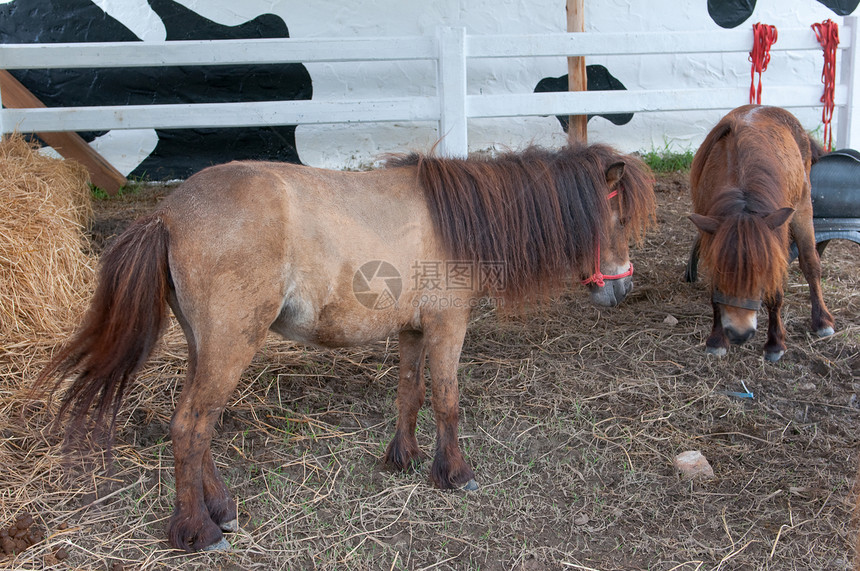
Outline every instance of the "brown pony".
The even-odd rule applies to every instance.
[[[385,168],[369,172],[338,172],[290,164],[235,162],[206,169],[188,179],[151,214],[135,222],[102,256],[97,289],[81,328],[40,375],[36,386],[57,390],[66,376],[74,376],[62,400],[58,419],[68,416],[67,436],[89,436],[94,426],[109,447],[119,407],[136,371],[147,359],[164,326],[169,305],[186,335],[189,351],[187,376],[170,428],[175,460],[176,506],[167,530],[171,545],[186,550],[226,547],[222,532],[237,530],[237,509],[213,462],[209,444],[224,405],[270,329],[292,340],[320,347],[352,346],[399,335],[400,360],[396,430],[383,461],[402,471],[424,457],[415,435],[417,414],[425,399],[424,365],[428,359],[438,440],[430,478],[439,488],[478,487],[458,445],[458,362],[472,306],[484,295],[512,304],[547,294],[571,277],[588,279],[593,301],[609,307],[620,302],[632,288],[627,239],[640,237],[654,216],[655,201],[650,173],[639,159],[596,145],[505,154],[496,158],[463,160],[415,156],[396,158]]]
[[[720,356],[726,353],[729,341],[739,345],[753,336],[757,327],[756,314],[763,298],[768,311],[768,332],[764,350],[766,360],[777,361],[785,352],[785,334],[780,315],[783,298],[783,286],[787,273],[790,238],[797,244],[801,269],[809,285],[812,310],[812,329],[821,337],[832,335],[834,322],[823,301],[820,284],[821,268],[814,237],[809,173],[811,165],[823,151],[807,134],[793,115],[781,108],[747,105],[731,111],[710,132],[694,157],[690,175],[693,212],[690,217],[700,232],[694,245],[686,275],[689,282],[696,279],[695,269],[699,253],[711,272],[711,290],[714,321],[712,331],[706,342],[706,352]]]

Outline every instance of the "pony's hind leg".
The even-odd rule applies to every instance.
[[[235,338],[216,342],[210,341],[200,344],[195,375],[183,389],[171,425],[171,435],[174,452],[176,488],[176,507],[168,525],[168,538],[174,547],[190,551],[216,547],[227,547],[223,541],[221,524],[236,518],[228,506],[232,501],[214,466],[211,455],[210,445],[216,423],[229,396],[235,388],[241,375],[264,339],[265,329],[257,343],[242,343],[242,329],[237,329]],[[219,519],[229,517],[228,521],[215,521],[213,514]]]
[[[419,447],[415,434],[418,413],[425,400],[426,388],[424,378],[425,349],[423,333],[407,330],[399,333],[400,368],[396,402],[398,413],[395,435],[386,450],[383,461],[399,470],[407,470],[428,456]]]
[[[238,530],[238,517],[236,505],[217,471],[211,453],[211,447],[207,446],[202,463],[202,477],[204,501],[211,519],[219,526],[222,531],[233,532]],[[188,359],[186,379],[186,383],[191,384],[195,378],[197,362],[197,347],[194,332],[178,304],[175,293],[171,293],[169,300],[170,305],[185,335],[188,346]]]
[[[437,447],[431,470],[431,480],[442,489],[459,488],[474,490],[478,488],[473,471],[466,462],[459,447],[458,439],[459,397],[457,374],[458,364],[469,316],[469,310],[449,310],[437,313],[423,319],[424,333],[428,340],[427,345],[431,378],[432,403],[437,429]]]
[[[235,517],[235,506],[214,465],[211,454],[210,446],[216,423],[231,393],[235,390],[241,375],[263,343],[269,326],[277,316],[279,308],[277,292],[273,290],[250,290],[253,295],[237,296],[234,281],[222,287],[210,284],[208,289],[210,304],[195,308],[189,300],[183,305],[192,306],[193,316],[186,311],[184,317],[191,325],[187,326],[195,353],[193,375],[186,380],[171,425],[171,433],[175,461],[176,507],[168,525],[168,538],[174,547],[188,551],[227,547],[222,535],[222,527],[232,528]]]
[[[211,444],[204,455],[202,466],[203,470],[202,477],[204,501],[213,522],[217,524],[223,532],[238,532],[238,518],[237,505],[223,481],[215,465],[211,452]]]
[[[697,234],[696,238],[691,248],[687,265],[686,264],[684,275],[684,281],[690,283],[695,283],[698,278],[698,268],[700,248],[701,240],[701,236]]]

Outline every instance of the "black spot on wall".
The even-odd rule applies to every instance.
[[[306,69],[301,63],[239,66],[201,66],[93,69],[18,70],[12,74],[49,107],[72,106],[201,103],[245,101],[306,100],[312,97],[312,81]],[[157,130],[159,140],[156,149],[131,174],[137,176],[147,175],[154,179],[184,178],[207,166],[237,159],[278,160],[300,162],[295,142],[295,125],[252,128]],[[17,0],[0,6],[0,43],[30,43],[140,41],[133,33],[88,0]],[[207,19],[170,0],[148,0],[164,23],[168,40],[224,39],[289,37],[288,28],[281,18],[267,13],[239,26],[222,26]],[[87,141],[102,133],[80,133]]]
[[[745,22],[752,14],[756,5],[756,0],[707,0],[708,13],[716,24],[724,28],[734,28]],[[816,0],[841,16],[849,15],[858,7],[860,0]]]
[[[843,16],[849,15],[857,8],[860,3],[860,0],[818,0],[818,2],[824,5],[833,11],[838,15]]]
[[[587,91],[627,90],[625,86],[616,78],[610,74],[606,67],[599,65],[587,65],[586,69]],[[539,81],[534,90],[535,93],[546,92],[559,92],[568,91],[568,74],[560,77],[543,78]],[[600,114],[600,116],[619,126],[628,123],[633,117],[633,113],[624,113],[622,114]],[[568,129],[569,116],[556,116],[565,133]],[[588,115],[589,120],[596,115]]]
[[[707,6],[708,12],[715,23],[724,28],[733,28],[738,26],[748,19],[752,13],[756,4],[756,0],[707,0]]]

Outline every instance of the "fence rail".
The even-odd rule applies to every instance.
[[[106,106],[0,110],[0,133],[12,132],[95,131],[117,129],[220,127],[364,122],[421,121],[437,122],[442,154],[465,155],[468,148],[468,118],[730,109],[747,100],[749,86],[716,88],[477,95],[466,94],[468,59],[583,56],[653,55],[749,52],[753,44],[752,29],[709,32],[597,33],[530,35],[467,35],[463,28],[441,28],[434,37],[215,40],[156,43],[123,42],[56,44],[0,44],[0,69],[75,68],[263,64],[286,63],[430,60],[437,64],[436,94],[431,96],[332,101],[328,100],[152,105]],[[860,113],[854,112],[859,76],[855,71],[859,19],[847,16],[840,31],[841,78],[834,97],[838,109],[836,135],[838,146],[856,147],[860,142]],[[801,85],[784,86],[767,84],[767,103],[784,107],[819,107],[822,90],[818,76]],[[811,29],[782,29],[772,51],[821,50]]]

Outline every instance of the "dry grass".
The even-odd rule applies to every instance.
[[[91,484],[70,489],[63,483],[54,438],[47,433],[44,409],[24,406],[15,388],[35,378],[45,355],[25,348],[0,358],[0,526],[25,510],[34,514],[48,538],[13,559],[0,560],[0,568],[41,568],[55,563],[52,552],[62,545],[71,555],[56,568],[110,569],[117,562],[134,569],[596,569],[600,570],[849,569],[854,536],[852,488],[857,461],[858,388],[860,364],[860,251],[853,244],[831,244],[824,256],[824,296],[837,321],[837,335],[821,341],[808,334],[809,310],[805,286],[795,263],[790,272],[784,313],[789,349],[779,364],[764,363],[760,353],[763,334],[719,360],[707,357],[702,348],[711,323],[703,285],[680,282],[693,230],[686,219],[689,203],[682,176],[660,177],[659,226],[634,253],[637,285],[628,301],[612,311],[592,307],[579,287],[544,307],[520,317],[501,317],[489,309],[476,310],[461,360],[461,443],[483,487],[473,494],[441,492],[428,486],[427,464],[418,473],[394,474],[381,469],[377,461],[393,433],[397,354],[393,341],[353,350],[316,352],[273,338],[249,368],[222,419],[212,452],[239,503],[241,531],[230,537],[234,552],[180,556],[166,547],[164,530],[174,497],[168,423],[182,383],[186,349],[179,329],[173,325],[156,357],[147,364],[122,413],[111,496],[93,501]],[[715,480],[691,483],[679,480],[672,470],[672,456],[686,449],[700,449],[715,467]],[[418,440],[429,452],[435,438],[432,414],[425,410],[419,418]],[[732,398],[721,392],[740,390],[741,380],[756,394],[754,400]],[[116,212],[110,200],[98,210]]]
[[[92,215],[87,171],[77,163],[42,156],[18,134],[0,140],[0,263],[0,329],[1,349],[9,350],[9,345],[41,338],[56,338],[60,333],[67,332],[77,319],[93,274],[91,260],[84,252],[84,231]]]

